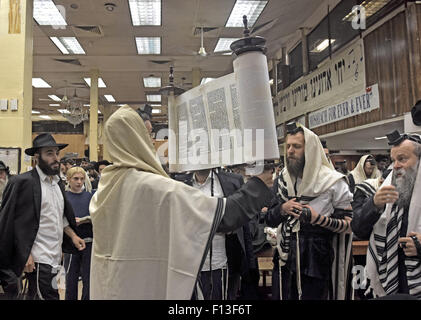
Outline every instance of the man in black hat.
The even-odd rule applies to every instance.
[[[421,140],[419,136],[405,134],[401,135],[396,131],[387,136],[391,147],[391,158],[393,162],[393,170],[373,196],[361,206],[361,210],[354,210],[354,218],[351,224],[353,232],[361,239],[369,239],[369,248],[367,252],[367,276],[370,281],[370,287],[376,296],[381,296],[399,294],[409,294],[419,299],[421,298],[421,201],[420,197],[421,191],[421,172],[419,167],[421,154]]]
[[[9,175],[9,169],[3,161],[0,161],[0,204],[1,206],[2,199],[2,195],[5,187],[8,181]]]
[[[58,176],[60,167],[58,159],[59,151],[67,146],[67,144],[58,144],[50,134],[41,134],[33,140],[33,147],[25,150],[26,154],[34,157],[37,163],[36,168],[28,172],[12,177],[7,185],[3,195],[3,200],[0,210],[0,270],[7,270],[7,275],[15,275],[2,280],[5,288],[10,284],[13,289],[13,282],[25,272],[28,283],[28,299],[58,300],[59,296],[57,288],[56,276],[61,263],[62,252],[74,253],[85,248],[85,243],[74,231],[76,227],[75,217],[72,209],[64,194],[64,185]]]

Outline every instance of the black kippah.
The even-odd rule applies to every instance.
[[[297,133],[298,132],[303,132],[303,130],[302,128],[297,126],[296,122],[291,122],[286,124],[286,128],[287,134],[291,134],[293,135]]]

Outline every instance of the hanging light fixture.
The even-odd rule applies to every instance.
[[[74,127],[79,124],[85,121],[89,120],[89,109],[84,104],[83,100],[77,97],[76,88],[72,99],[68,99],[66,93],[63,98],[61,104],[62,109],[67,110],[64,112],[62,112],[62,116],[67,119],[70,123],[74,125]]]

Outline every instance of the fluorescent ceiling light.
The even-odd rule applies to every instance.
[[[61,105],[59,104],[49,104],[49,106],[55,107],[59,107]]]
[[[161,38],[159,37],[136,37],[136,42],[138,53],[139,54],[160,54],[161,52]]]
[[[376,140],[380,140],[388,138],[385,136],[381,136],[383,137],[377,137],[373,138]]]
[[[106,88],[106,85],[102,78],[98,78],[98,87],[101,88]],[[90,88],[91,84],[91,78],[84,78],[84,80]]]
[[[148,103],[149,102],[161,102],[161,95],[146,95]]]
[[[50,38],[63,54],[86,54],[85,52],[76,38],[77,37],[50,37]]]
[[[161,112],[161,110],[159,109],[152,109],[152,114],[160,114]]]
[[[49,98],[55,101],[61,101],[61,99],[55,95],[48,95]]]
[[[32,78],[32,86],[36,88],[51,88],[51,86],[41,78]]]
[[[218,52],[230,50],[230,47],[231,43],[239,39],[240,38],[219,38],[218,42],[214,50],[214,52]]]
[[[63,114],[70,114],[70,112],[66,109],[58,109],[57,111]]]
[[[33,0],[33,17],[39,25],[65,26],[67,25],[66,21],[52,0]]]
[[[215,80],[215,78],[202,78],[201,81],[201,85],[205,84],[213,80]]]
[[[50,119],[48,120],[52,119],[50,116],[46,115],[41,115],[38,117],[45,119]]]
[[[365,9],[365,17],[367,18],[373,15],[383,8],[390,0],[366,0],[361,3],[361,4]],[[341,20],[346,21],[351,21],[355,18],[354,17],[358,12],[358,7],[354,6],[350,13],[349,13]]]
[[[157,87],[161,87],[161,78],[159,77],[145,77],[147,78],[143,78],[144,87],[146,88]]]
[[[319,43],[314,49],[310,51],[314,53],[319,53],[323,51],[327,48],[328,48],[329,44],[329,39],[325,39]],[[331,39],[330,42],[330,44],[332,44],[336,41],[335,39]]]
[[[151,107],[162,107],[162,104],[150,104]]]
[[[261,1],[241,0],[237,0],[232,10],[225,27],[243,27],[243,15],[247,16],[248,23],[248,27],[253,27],[253,26],[259,17],[268,2],[269,1]]]
[[[90,104],[85,104],[82,106],[89,107],[90,107]]]
[[[116,101],[112,95],[104,95],[104,96],[107,100],[109,102],[115,102]]]
[[[32,114],[40,114],[40,111],[32,110]]]
[[[156,25],[161,25],[161,0],[129,0],[129,4],[132,20],[133,26]]]

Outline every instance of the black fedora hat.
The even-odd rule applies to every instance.
[[[38,135],[33,141],[33,147],[31,148],[25,149],[25,153],[30,156],[34,156],[35,152],[39,149],[45,147],[58,147],[59,149],[60,150],[68,146],[68,144],[57,144],[55,140],[52,136],[53,135],[46,133],[45,133]]]

